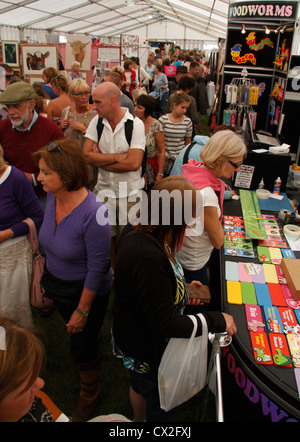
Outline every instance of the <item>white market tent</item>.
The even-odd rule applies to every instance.
[[[217,43],[219,37],[226,38],[227,19],[229,0],[77,0],[0,0],[0,22],[2,39],[14,39],[10,28],[17,28],[20,32],[29,29],[44,33],[65,35],[70,33],[91,35],[98,38],[105,37],[118,37],[122,34],[133,35],[138,35],[141,41],[153,39],[185,39],[191,39]]]
[[[123,35],[137,35],[141,46],[146,41],[173,41],[178,44],[190,41],[192,46],[194,42],[217,46],[218,38],[226,38],[228,9],[230,3],[235,3],[235,0],[61,0],[0,0],[0,20],[1,40],[19,40],[31,42],[52,43],[50,36],[63,38],[70,34],[92,36],[101,40],[109,38],[111,43],[115,43]],[[258,4],[261,0],[254,2]]]

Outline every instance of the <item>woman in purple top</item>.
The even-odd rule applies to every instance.
[[[104,319],[112,283],[112,273],[109,259],[110,255],[110,226],[108,221],[107,210],[103,202],[86,188],[89,181],[89,171],[80,148],[70,138],[51,143],[33,155],[40,170],[38,178],[47,194],[47,205],[39,238],[46,255],[46,266],[41,282],[48,297],[52,298],[66,323],[67,330],[71,335],[71,353],[78,366],[81,384],[80,397],[72,416],[72,421],[84,421],[90,418],[97,403],[99,390],[98,335]]]
[[[23,222],[27,217],[31,218],[37,227],[41,224],[43,217],[43,211],[34,192],[32,185],[24,173],[18,169],[5,163],[3,159],[3,151],[0,145],[0,314],[5,315],[16,321],[21,325],[26,327],[32,325],[32,318],[30,302],[30,291],[32,271],[32,252],[31,247],[26,235],[30,232],[27,224]]]

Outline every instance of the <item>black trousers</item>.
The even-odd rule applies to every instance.
[[[78,363],[88,363],[94,361],[98,355],[98,337],[102,324],[103,326],[104,319],[107,309],[109,298],[109,292],[106,294],[96,295],[93,302],[86,324],[82,331],[71,335],[71,354],[74,360]],[[66,323],[67,324],[74,311],[78,305],[79,299],[75,298],[71,303],[64,303],[55,299],[54,303]]]

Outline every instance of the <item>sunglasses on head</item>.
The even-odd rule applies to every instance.
[[[53,142],[49,143],[46,147],[46,151],[49,152],[59,151],[60,154],[63,155],[63,152],[59,145]]]

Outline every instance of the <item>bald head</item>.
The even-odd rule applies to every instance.
[[[120,105],[121,96],[121,92],[119,88],[113,83],[109,81],[105,81],[99,85],[94,89],[93,96],[93,105],[99,116],[105,118],[109,121],[118,120],[122,118],[122,109]]]

